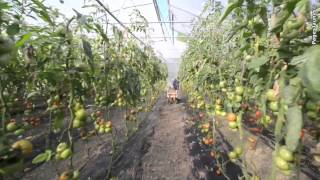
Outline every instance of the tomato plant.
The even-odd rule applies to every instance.
[[[33,158],[33,163],[42,163],[52,160],[69,160],[69,167],[61,174],[60,179],[79,179],[79,172],[73,163],[74,144],[77,139],[75,134],[79,133],[82,138],[89,139],[86,135],[90,130],[95,129],[96,133],[112,136],[112,147],[115,152],[114,128],[109,117],[110,108],[116,108],[128,110],[133,108],[131,115],[136,116],[136,112],[150,109],[156,100],[156,96],[163,90],[167,74],[167,68],[156,55],[151,46],[142,47],[132,37],[126,38],[123,31],[115,26],[110,28],[104,25],[109,23],[96,18],[99,13],[105,15],[97,6],[97,12],[86,15],[81,14],[76,11],[73,17],[67,18],[58,11],[47,6],[41,1],[37,0],[17,1],[0,1],[0,116],[1,121],[0,156],[0,179],[8,177],[12,174],[20,171],[24,160]],[[34,154],[32,141],[25,139],[24,133],[33,134],[38,126],[44,126],[45,147],[36,151],[42,153]],[[136,10],[132,17],[133,25],[130,30],[138,32],[147,33],[148,25],[145,18]],[[93,101],[96,112],[92,114],[88,107]],[[42,23],[39,24],[29,24],[28,17]],[[114,38],[110,38],[107,32],[112,29]],[[58,137],[58,143],[52,141],[52,135]],[[39,116],[44,113],[45,119]],[[126,135],[130,137],[129,130]]]
[[[256,121],[250,121],[261,134],[263,128],[274,133],[275,139],[275,144],[274,148],[275,154],[273,159],[275,166],[271,166],[270,177],[276,179],[276,166],[286,175],[295,176],[294,171],[300,171],[300,162],[292,160],[300,156],[301,148],[305,146],[301,140],[301,129],[307,126],[315,131],[319,132],[319,113],[318,104],[320,99],[319,93],[320,61],[317,61],[320,51],[319,45],[313,45],[310,40],[315,35],[320,33],[319,27],[313,27],[310,22],[319,20],[319,16],[311,16],[311,7],[313,14],[319,11],[319,5],[314,5],[309,1],[296,0],[290,1],[262,1],[236,0],[230,2],[223,13],[217,8],[215,3],[207,4],[212,8],[205,8],[203,14],[205,14],[194,28],[188,43],[188,48],[184,55],[179,74],[184,88],[188,93],[190,104],[200,104],[200,106],[190,106],[194,108],[213,106],[212,111],[209,107],[206,113],[210,114],[213,110],[215,116],[226,118],[230,129],[239,133],[240,139],[243,139],[243,132],[242,128],[247,126],[245,117],[255,117]],[[229,159],[235,159],[236,153],[232,150],[229,154]],[[232,112],[238,115],[235,122],[232,114],[225,114],[220,112]],[[313,135],[314,140],[319,141],[319,135]],[[219,126],[214,120],[213,125]],[[211,99],[205,102],[201,99]],[[244,168],[244,172],[248,171]]]

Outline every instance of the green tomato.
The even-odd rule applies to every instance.
[[[271,101],[276,101],[277,100],[276,93],[273,89],[269,89],[266,94],[268,100]]]
[[[71,148],[66,148],[68,149],[63,150],[61,154],[60,153],[60,157],[63,161],[64,160],[70,157],[72,154]]]
[[[238,156],[242,155],[243,151],[244,150],[240,147],[236,147],[234,150]]]
[[[104,127],[100,126],[99,131],[97,131],[101,134],[103,134],[105,131]]]
[[[74,109],[76,111],[81,110],[79,109],[83,109],[83,107],[80,103],[76,103]]]
[[[228,123],[230,129],[236,129],[237,127],[237,123],[233,121],[232,121]]]
[[[281,170],[284,170],[285,171],[290,169],[289,163],[284,160],[280,157],[277,156],[275,159],[275,163],[277,167]]]
[[[272,111],[277,112],[279,107],[278,106],[278,102],[277,101],[273,101],[269,103],[269,107]]]
[[[84,125],[83,121],[81,121],[78,119],[74,119],[73,124],[73,128],[79,128],[83,126]]]
[[[236,95],[235,101],[238,103],[240,103],[242,100],[242,96]]]
[[[74,172],[73,170],[73,177],[72,178],[73,180],[81,178],[80,177],[80,171],[79,170],[75,170]]]
[[[85,109],[82,108],[80,109],[75,112],[76,119],[80,120],[81,121],[85,121],[87,116],[87,113]]]
[[[106,133],[110,133],[112,130],[112,129],[108,127],[104,129],[105,134]]]
[[[18,130],[14,131],[14,134],[17,136],[23,135],[22,134],[26,131],[23,129],[16,129]]]
[[[236,94],[241,96],[243,94],[244,90],[243,86],[237,86],[235,89]]]
[[[236,159],[238,156],[236,152],[232,151],[228,153],[228,157],[231,159]]]
[[[288,150],[285,146],[281,146],[283,147],[280,147],[279,152],[279,157],[286,161],[290,162],[293,161],[294,157],[292,152]]]
[[[12,132],[16,130],[18,128],[15,122],[11,122],[7,124],[6,127],[6,128],[8,132]]]
[[[63,151],[67,148],[68,148],[68,147],[67,143],[63,142],[61,143],[59,143],[56,149],[57,154],[58,153],[61,153]]]

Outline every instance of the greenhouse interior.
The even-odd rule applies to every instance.
[[[0,180],[242,180],[320,180],[320,2],[316,0],[78,0],[0,0]]]

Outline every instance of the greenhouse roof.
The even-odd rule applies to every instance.
[[[186,46],[185,42],[179,41],[178,37],[182,38],[187,37],[202,10],[206,0],[128,0],[100,0],[117,18],[120,21],[127,27],[131,25],[130,16],[135,8],[139,10],[142,16],[144,16],[149,24],[148,38],[141,34],[134,33],[139,39],[152,45],[158,54],[162,56],[167,62],[174,62],[179,59]],[[84,5],[99,5],[95,0],[85,1],[87,0],[77,2],[73,0],[64,0],[62,4],[59,0],[46,0],[44,3],[58,9],[62,13],[66,15],[66,17],[72,17],[75,13],[73,9],[83,14],[88,14],[91,12],[96,11],[96,8],[84,8]],[[120,27],[118,22],[110,16],[108,18],[109,23]]]

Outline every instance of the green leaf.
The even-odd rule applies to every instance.
[[[254,69],[259,67],[263,65],[268,62],[269,59],[265,56],[260,56],[262,57],[259,57],[256,59],[253,58],[252,61],[248,64],[247,68],[250,69]]]
[[[300,72],[300,76],[302,79],[303,84],[305,87],[307,91],[309,96],[310,96],[316,100],[320,100],[320,82],[318,78],[319,76],[320,78],[320,59],[319,61],[320,53],[320,46],[316,46],[306,51],[305,54],[307,56],[307,60],[302,68]]]
[[[271,26],[271,32],[280,32],[280,31],[284,24],[287,20],[292,14],[294,10],[296,5],[300,0],[291,0],[289,1],[288,1],[283,9],[282,8],[280,12],[278,12],[274,18],[270,18],[272,19]]]
[[[307,61],[307,55],[305,54],[302,55],[293,57],[290,62],[289,65],[296,65],[304,63]]]
[[[299,144],[300,138],[300,133],[303,126],[302,111],[298,104],[297,106],[289,107],[289,108],[286,114],[287,120],[287,126],[286,143],[288,150],[292,151],[294,152],[297,148]]]
[[[47,10],[48,8],[44,5],[43,4],[43,3],[37,0],[32,0],[33,3],[39,8],[40,8],[40,10],[36,10],[37,9],[31,8],[34,9],[36,13],[37,12],[40,18],[44,20],[44,21],[49,23],[50,25],[54,25],[53,21],[51,19]]]
[[[45,152],[37,155],[32,161],[33,164],[36,164],[41,163],[47,161],[49,161],[51,159],[52,155],[52,151],[50,150],[46,150]]]
[[[219,21],[219,24],[223,22],[228,15],[236,8],[241,6],[244,0],[237,0],[236,2],[229,4],[226,10],[222,16]]]
[[[14,23],[10,25],[6,28],[8,29],[6,30],[8,35],[12,36],[18,34],[20,32],[20,28],[18,23]]]
[[[298,77],[297,77],[290,80],[290,84],[284,88],[282,95],[284,98],[285,103],[290,106],[291,105],[295,104],[298,100],[299,99],[299,95],[301,88],[301,79]]]
[[[24,45],[26,41],[30,39],[32,35],[32,33],[30,32],[26,34],[25,34],[22,36],[21,37],[19,41],[17,41],[15,47],[18,48]]]

